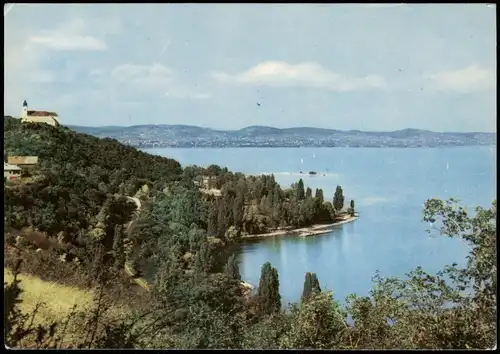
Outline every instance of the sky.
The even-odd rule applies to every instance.
[[[279,128],[305,126],[346,130],[353,129],[383,131],[411,128],[439,131],[496,131],[496,5],[477,4],[138,4],[5,4],[4,9],[5,114],[19,117],[25,99],[31,109],[57,111],[63,125],[90,126],[156,124],[186,124],[218,129],[237,129],[253,125],[275,126]]]

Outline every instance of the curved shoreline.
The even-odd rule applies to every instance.
[[[241,239],[245,240],[262,238],[280,236],[294,236],[305,237],[312,236],[329,233],[333,231],[333,227],[336,226],[352,222],[358,219],[358,216],[352,216],[341,221],[329,224],[320,224],[314,225],[307,227],[295,229],[287,230],[277,230],[272,232],[259,234],[254,234],[241,236]]]

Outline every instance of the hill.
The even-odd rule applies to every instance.
[[[365,147],[426,147],[449,146],[490,145],[496,145],[496,134],[473,132],[466,133],[448,132],[441,133],[417,129],[408,129],[386,132],[352,130],[346,131],[309,127],[277,128],[265,126],[252,126],[236,130],[220,130],[184,125],[140,125],[127,127],[91,127],[71,126],[76,131],[90,134],[100,137],[108,136],[130,145],[143,148],[150,147],[239,147],[248,146],[259,147],[263,146],[280,147],[295,147],[299,146],[332,147],[342,146]]]

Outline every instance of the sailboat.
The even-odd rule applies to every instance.
[[[315,158],[315,154],[313,154],[313,158]]]
[[[448,171],[449,169],[449,163],[447,163],[446,168]]]
[[[303,164],[303,158],[301,158],[301,164]]]

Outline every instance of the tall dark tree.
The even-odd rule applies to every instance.
[[[311,279],[312,289],[312,293],[317,294],[319,294],[321,291],[321,289],[319,281],[317,277],[316,273],[311,273]]]
[[[296,191],[297,200],[302,200],[306,197],[305,196],[304,184],[302,179],[299,179],[299,180],[296,187],[297,188]]]
[[[301,299],[303,302],[308,300],[311,297],[312,293],[312,283],[311,274],[310,272],[306,272],[305,277],[303,288],[303,291]]]
[[[244,214],[244,197],[242,193],[238,193],[234,201],[233,210],[234,225],[238,228],[242,227],[243,218]]]
[[[224,239],[226,231],[227,231],[228,227],[228,222],[226,210],[227,208],[225,204],[220,200],[216,203],[217,207],[217,237],[221,239]]]
[[[217,205],[216,203],[212,203],[209,208],[208,213],[207,228],[207,232],[208,236],[215,236],[217,233],[218,227],[217,218],[218,214]]]
[[[125,255],[123,242],[124,238],[123,229],[123,225],[119,224],[115,225],[114,232],[114,236],[112,249],[114,254],[115,260],[115,269],[120,270],[121,270],[124,265],[125,261]]]
[[[195,269],[197,273],[210,273],[213,269],[214,263],[214,259],[212,254],[212,250],[207,242],[203,242],[195,257]]]
[[[259,299],[259,306],[261,314],[268,315],[279,312],[281,308],[281,297],[279,291],[279,282],[278,273],[276,269],[272,267],[270,263],[266,262],[261,269],[261,274],[257,295]]]
[[[303,302],[308,300],[314,295],[318,295],[321,291],[319,281],[317,278],[316,273],[313,273],[307,272],[305,276],[302,297],[301,299]]]
[[[333,205],[335,209],[337,212],[341,210],[344,206],[344,200],[343,191],[341,187],[342,186],[337,186],[336,189],[333,200]]]
[[[354,216],[355,214],[355,204],[354,200],[351,200],[350,203],[351,215]]]
[[[320,206],[321,205],[322,205],[324,201],[323,189],[316,189],[315,194],[315,198]]]
[[[307,187],[305,196],[307,197],[305,198],[311,198],[312,196],[312,191],[310,187]]]
[[[237,260],[236,255],[233,253],[229,258],[227,263],[226,264],[223,272],[232,278],[237,280],[241,280],[241,277]]]

